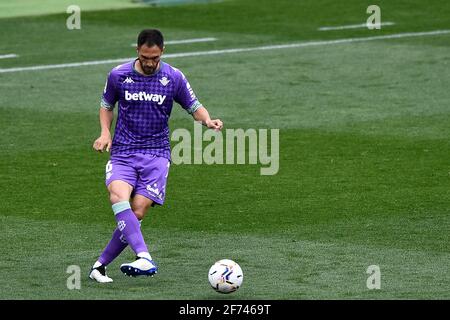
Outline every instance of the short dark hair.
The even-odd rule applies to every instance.
[[[140,32],[138,36],[137,42],[137,46],[140,47],[145,44],[149,47],[151,47],[155,45],[159,47],[162,50],[164,46],[164,39],[162,34],[159,30],[155,29],[145,29]]]

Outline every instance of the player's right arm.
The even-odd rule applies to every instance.
[[[112,139],[110,131],[114,116],[113,111],[105,108],[101,106],[99,113],[100,123],[101,129],[101,133],[100,137],[96,139],[93,145],[94,149],[100,152],[104,152],[105,151],[109,152],[112,144]]]
[[[96,139],[93,145],[94,149],[100,152],[106,151],[109,152],[112,146],[111,127],[113,121],[114,115],[113,110],[116,103],[118,99],[118,92],[115,85],[116,77],[112,71],[109,74],[104,88],[99,115],[101,130],[100,137]]]

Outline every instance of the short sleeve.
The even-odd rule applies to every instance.
[[[188,81],[184,75],[181,71],[177,70],[178,71],[177,78],[177,89],[174,98],[175,102],[180,103],[181,107],[191,114],[198,110],[202,105],[198,100],[193,90]]]
[[[113,72],[110,72],[107,78],[103,92],[102,98],[101,101],[101,107],[102,107],[109,110],[113,110],[117,101],[118,101],[118,93],[116,88],[115,79]]]

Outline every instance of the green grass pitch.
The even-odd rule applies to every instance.
[[[142,226],[149,248],[161,271],[153,278],[124,278],[118,266],[134,257],[129,248],[107,268],[114,282],[105,286],[87,280],[88,271],[109,239],[115,223],[104,185],[104,167],[109,155],[95,153],[90,146],[99,134],[98,116],[99,100],[108,71],[118,63],[82,67],[0,73],[0,236],[1,250],[0,299],[450,299],[450,236],[450,110],[450,34],[436,35],[228,54],[166,59],[169,63],[183,70],[201,100],[213,116],[222,118],[226,128],[280,129],[280,170],[275,176],[260,176],[260,165],[175,165],[171,167],[165,206],[151,209]],[[0,60],[0,69],[133,57],[132,44],[141,28],[160,27],[167,40],[213,37],[218,41],[167,46],[167,53],[228,49],[450,29],[450,4],[446,1],[378,1],[384,21],[396,22],[379,30],[357,29],[318,31],[318,27],[350,25],[366,22],[368,1],[310,1],[230,0],[209,4],[193,4],[165,7],[128,6],[126,1],[114,1],[114,6],[97,11],[82,11],[81,30],[67,30],[65,8],[54,14],[52,0],[31,16],[20,16],[20,6],[0,20],[0,56],[13,53],[20,57]],[[224,258],[236,260],[245,272],[243,286],[232,295],[219,295],[208,286],[207,272],[214,261]],[[175,105],[169,127],[193,129],[191,117]],[[69,290],[66,285],[69,265],[79,265],[82,271],[81,290]],[[369,290],[366,285],[369,265],[379,265],[381,273],[381,289]],[[99,1],[90,1],[92,9],[102,9]]]

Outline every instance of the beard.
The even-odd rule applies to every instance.
[[[141,60],[139,60],[139,61],[141,68],[146,75],[151,75],[155,72],[156,68],[157,67],[152,67],[146,66],[143,64]]]

